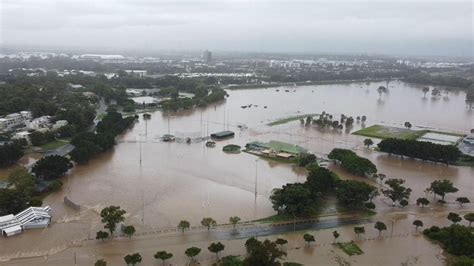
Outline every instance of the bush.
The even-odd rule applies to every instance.
[[[29,204],[30,206],[37,207],[41,207],[43,203],[41,198],[37,197],[33,197],[30,201]]]

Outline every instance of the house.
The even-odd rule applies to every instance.
[[[51,222],[51,214],[50,216],[51,209],[48,205],[44,207],[30,207],[19,213],[15,215],[11,214],[0,217],[0,231],[2,235],[6,236],[10,236],[18,234],[27,229],[46,228]]]
[[[25,139],[30,145],[30,136],[29,138],[30,132],[26,131],[20,131],[22,132],[15,133],[15,135],[11,138],[13,139],[17,139],[17,140],[21,139]]]
[[[231,131],[222,131],[220,132],[219,132],[211,134],[211,138],[218,140],[221,140],[234,137],[235,133]]]

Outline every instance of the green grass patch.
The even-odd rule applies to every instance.
[[[369,137],[382,139],[393,138],[406,139],[415,140],[427,133],[431,131],[427,130],[413,130],[404,128],[400,128],[387,126],[378,125],[375,125],[362,129],[352,133],[352,134],[357,135]]]
[[[58,148],[63,146],[69,143],[68,141],[62,140],[56,140],[51,142],[50,142],[41,146],[40,147],[44,150],[50,150]]]
[[[336,246],[343,250],[346,253],[351,256],[356,255],[360,255],[364,253],[354,242],[338,242],[340,243],[336,243]]]
[[[241,149],[242,148],[238,145],[232,144],[228,144],[230,145],[227,145],[223,147],[223,151],[227,153],[240,153]]]
[[[266,125],[270,126],[273,126],[287,123],[293,121],[297,120],[304,119],[309,116],[314,117],[320,114],[301,114],[303,115],[298,115],[285,118],[282,118],[275,121],[271,122]]]

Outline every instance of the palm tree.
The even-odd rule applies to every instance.
[[[234,231],[236,228],[237,223],[242,219],[238,218],[240,217],[234,216],[229,218],[229,221],[233,226]]]

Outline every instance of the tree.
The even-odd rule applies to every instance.
[[[307,233],[303,235],[304,241],[306,242],[308,246],[311,245],[311,242],[315,242],[315,239],[313,235],[309,234],[308,235]]]
[[[387,92],[387,88],[383,86],[379,86],[377,90],[377,91],[379,94],[379,99],[381,99],[382,94]]]
[[[362,227],[354,227],[354,231],[356,234],[359,239],[361,234],[365,234],[365,227],[361,226]]]
[[[229,218],[229,222],[233,225],[233,229],[235,230],[236,226],[241,219],[239,217],[235,216]]]
[[[467,92],[466,95],[466,103],[469,104],[469,109],[472,109],[472,106],[474,102],[474,91],[470,90],[472,91]],[[472,86],[471,87],[472,89]]]
[[[201,222],[202,226],[207,227],[208,232],[212,226],[213,227],[217,225],[216,221],[213,219],[209,217],[205,218],[203,218]]]
[[[165,265],[165,261],[173,257],[173,254],[171,253],[166,252],[168,251],[159,251],[155,253],[154,256],[155,259],[159,259],[163,261],[162,262],[163,266]]]
[[[221,259],[219,266],[241,266],[243,265],[243,261],[237,256],[228,255],[230,256],[226,256]]]
[[[182,232],[183,234],[186,229],[190,228],[190,224],[189,222],[185,220],[181,220],[178,225],[178,227]]]
[[[254,238],[252,238],[246,241],[246,246],[248,254],[244,261],[243,266],[254,266],[258,265],[261,266],[271,266],[278,265],[276,261],[286,255],[286,252],[282,251],[278,248],[276,243],[271,241],[267,239],[263,242],[259,241]]]
[[[113,234],[116,229],[116,225],[120,222],[123,222],[125,218],[124,216],[126,212],[127,211],[123,210],[118,206],[111,206],[104,208],[101,212],[101,222],[105,224],[104,227],[110,231],[110,235],[114,235]]]
[[[409,203],[406,199],[402,199],[399,203],[402,208],[406,207]]]
[[[218,243],[211,243],[208,248],[209,251],[216,254],[216,257],[218,261],[219,259],[219,252],[223,251],[225,247],[221,242],[216,242]]]
[[[423,208],[428,205],[429,205],[430,201],[427,199],[423,197],[422,198],[418,198],[416,201],[417,205],[421,205],[422,207]]]
[[[101,242],[105,241],[103,240],[109,237],[109,233],[104,231],[98,231],[96,234],[96,239],[99,240],[99,239],[103,241]]]
[[[404,125],[407,129],[411,129],[412,125],[410,122],[405,122]]]
[[[364,182],[352,180],[343,180],[339,182],[336,193],[337,198],[339,202],[346,206],[354,208],[362,208],[366,202],[370,199],[370,196],[377,188]]]
[[[460,205],[461,208],[463,205],[463,204],[468,203],[470,203],[470,200],[466,197],[458,197],[456,200]]]
[[[448,180],[444,179],[442,180],[437,180],[432,182],[430,188],[435,194],[441,196],[443,201],[444,201],[445,195],[448,193],[454,193],[458,191],[459,190],[455,187],[454,187],[452,182]]]
[[[128,225],[130,226],[125,226],[123,229],[123,233],[127,235],[130,239],[132,237],[136,230],[134,226],[132,225]]]
[[[471,227],[471,223],[474,222],[474,213],[469,213],[465,215],[464,214],[464,219],[466,219],[469,223],[469,227]]]
[[[32,169],[32,173],[33,172],[37,178],[41,178],[47,180],[52,180],[57,179],[65,174],[68,170],[72,168],[73,166],[69,159],[65,157],[57,155],[50,156],[44,157],[35,163]]]
[[[420,220],[415,220],[414,219],[413,224],[415,227],[416,232],[419,232],[417,231],[418,227],[423,227],[423,222]]]
[[[462,218],[459,214],[451,212],[450,212],[447,217],[447,219],[451,221],[454,224],[456,224],[462,220]]]
[[[192,247],[187,249],[186,248],[185,254],[192,259],[190,260],[193,261],[194,261],[195,257],[201,252],[201,249],[196,247]]]
[[[368,147],[366,148],[368,148],[375,143],[372,141],[373,140],[368,138],[364,140],[364,145]]]
[[[285,239],[280,238],[276,238],[278,239],[274,242],[281,247],[289,242]]]
[[[15,163],[22,157],[24,153],[22,147],[13,143],[10,144],[0,145],[0,167],[10,166],[11,165]]]
[[[334,242],[335,244],[340,235],[338,232],[339,231],[333,231]]]
[[[131,264],[132,265],[136,265],[136,264],[141,262],[142,261],[142,257],[139,253],[135,253],[133,254],[129,254],[124,257],[124,259],[127,265]]]
[[[328,154],[328,158],[340,164],[342,168],[355,175],[364,176],[370,176],[377,172],[377,167],[369,160],[365,158],[359,156],[351,150],[335,148]]]
[[[295,184],[288,183],[281,188],[277,188],[273,189],[270,199],[273,205],[273,209],[279,213],[289,214],[295,217],[295,216],[306,215],[309,211],[311,204],[313,200],[311,192],[306,185],[299,183],[293,183]]]
[[[378,230],[379,232],[379,237],[381,236],[381,232],[388,229],[387,228],[387,227],[385,223],[378,221],[377,221],[374,226],[374,228]]]
[[[406,182],[402,179],[397,179],[391,178],[393,179],[389,179],[385,182],[389,187],[389,189],[382,189],[382,193],[387,197],[391,199],[394,205],[397,202],[408,199],[410,195],[412,190],[410,188],[406,188],[406,187],[402,185]]]
[[[94,265],[95,266],[106,266],[107,264],[105,260],[101,259],[100,259],[96,261]]]
[[[424,94],[424,98],[426,98],[426,94],[429,92],[430,88],[428,87],[423,87],[422,90]]]

